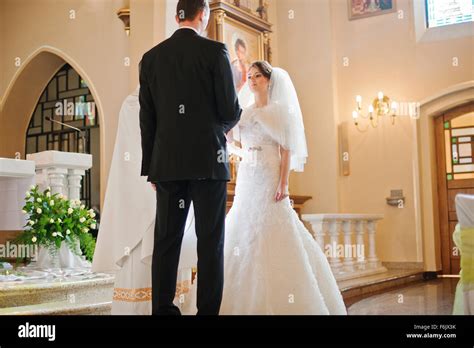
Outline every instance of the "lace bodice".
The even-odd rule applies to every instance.
[[[259,145],[263,145],[270,146],[268,145],[279,146],[279,145],[269,132],[264,128],[264,118],[270,116],[275,109],[275,105],[267,105],[266,107],[262,108],[251,107],[244,109],[239,126],[241,134],[241,140],[243,149],[247,150],[250,147],[258,147]]]

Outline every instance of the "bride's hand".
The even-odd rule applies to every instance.
[[[275,201],[277,202],[281,201],[286,198],[289,197],[289,193],[288,184],[283,182],[280,182],[278,185],[277,190],[275,194]]]

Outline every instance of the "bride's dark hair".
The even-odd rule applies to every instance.
[[[270,63],[269,63],[266,61],[256,61],[251,64],[249,69],[253,67],[258,69],[268,80],[269,78],[270,80],[273,69],[273,68]]]

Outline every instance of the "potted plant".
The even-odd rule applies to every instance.
[[[82,267],[89,265],[92,259],[95,247],[95,238],[89,233],[90,229],[95,229],[97,224],[93,210],[88,210],[79,200],[70,200],[59,194],[52,194],[49,187],[41,192],[38,186],[32,186],[26,194],[23,213],[27,215],[28,219],[23,231],[16,241],[18,243],[38,246],[37,262],[38,266],[51,268]]]

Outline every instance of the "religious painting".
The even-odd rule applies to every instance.
[[[396,0],[348,0],[349,18],[351,20],[362,18],[391,13],[396,11]]]
[[[250,64],[255,61],[264,59],[263,48],[263,40],[262,33],[256,30],[231,19],[227,19],[224,25],[224,41],[228,47],[231,60],[231,65],[235,84],[237,91],[240,91],[247,79],[247,75]]]

